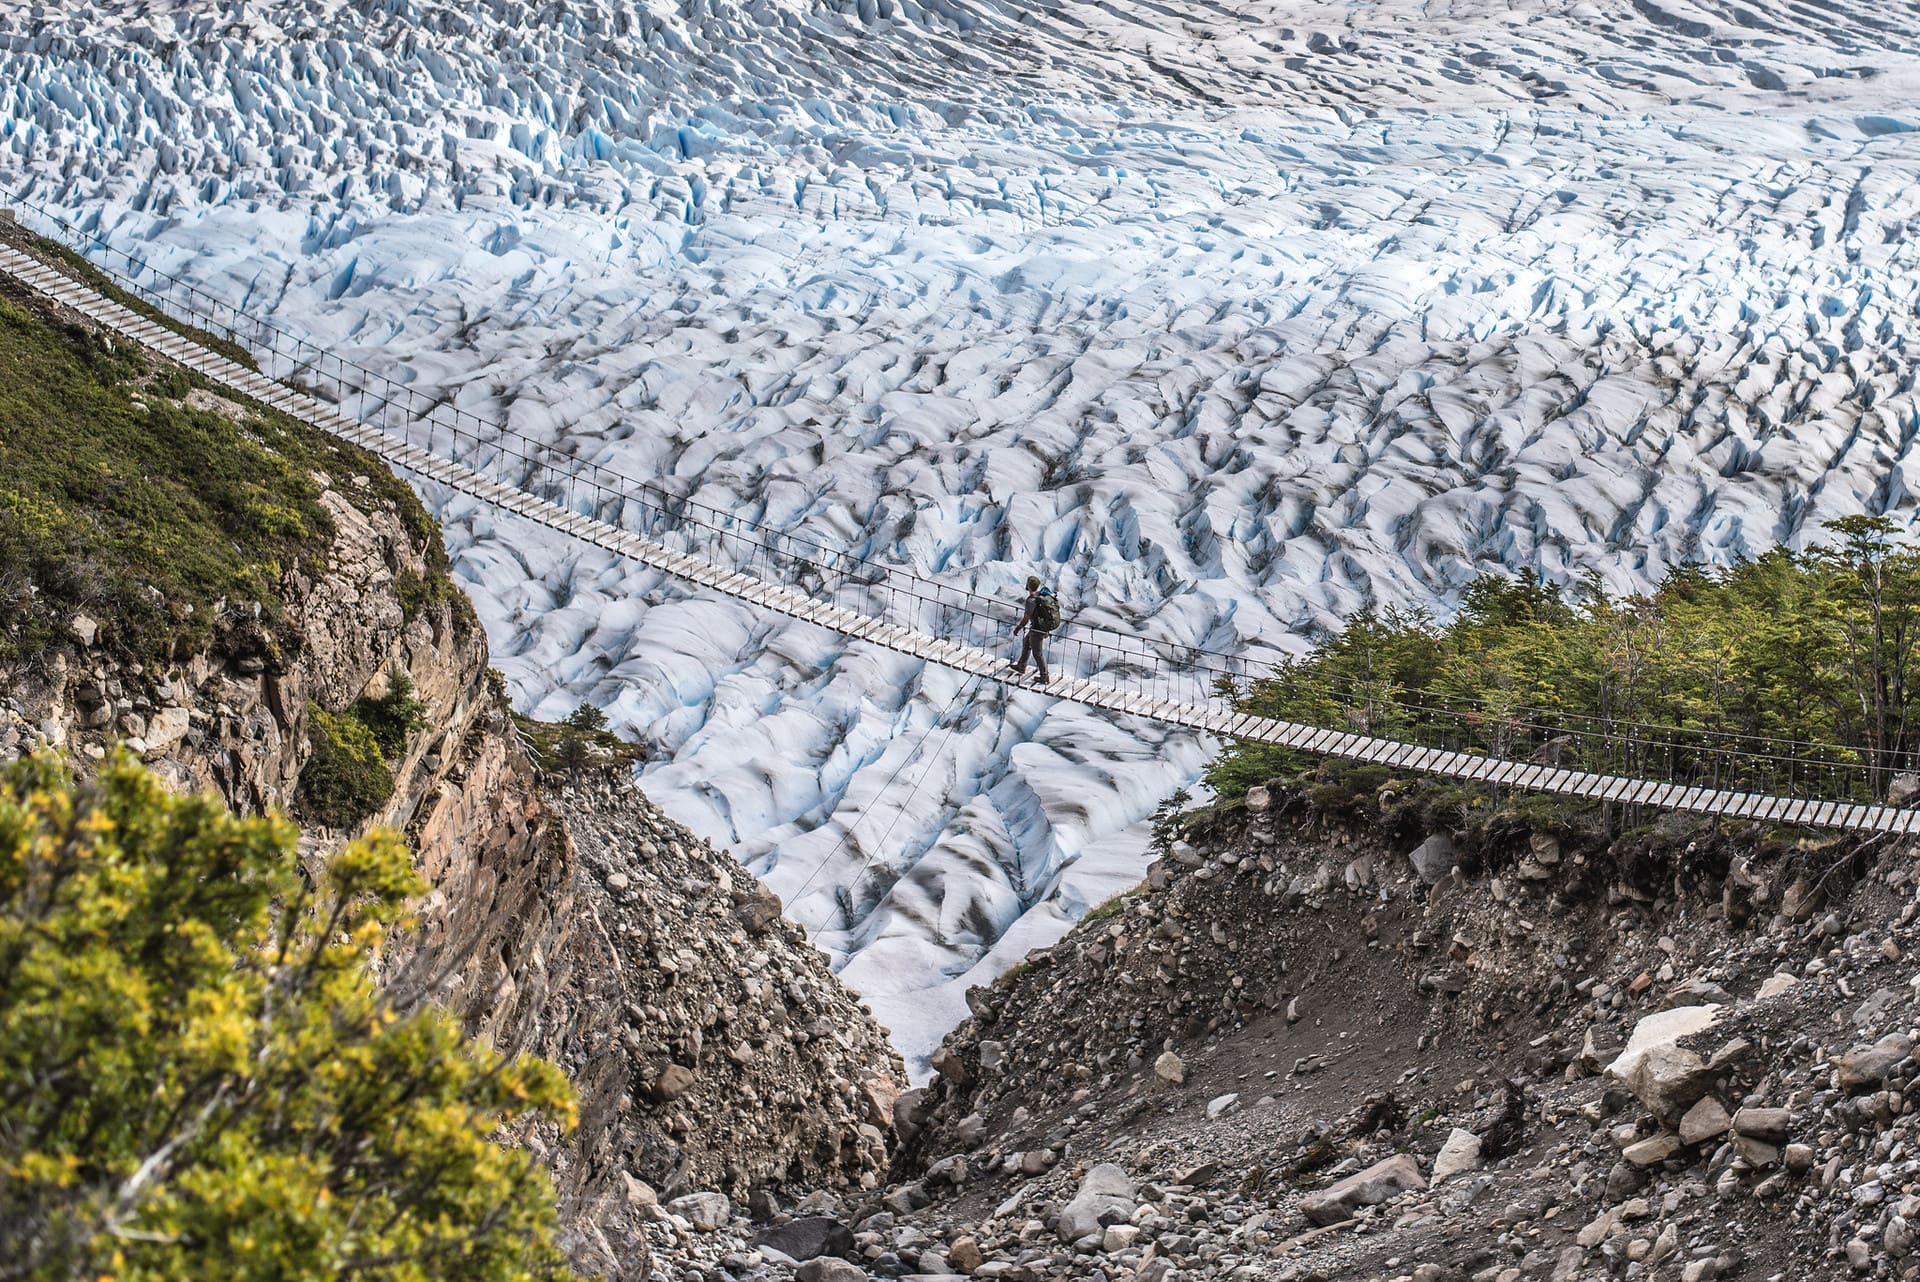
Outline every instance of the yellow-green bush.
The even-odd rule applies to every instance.
[[[139,766],[115,762],[94,783],[76,783],[55,760],[40,757],[0,770],[0,1276],[30,1279],[260,1282],[355,1277],[401,1282],[453,1279],[506,1282],[562,1276],[550,1183],[529,1156],[494,1137],[540,1118],[571,1120],[570,1092],[557,1068],[530,1058],[507,1059],[467,1040],[437,1012],[401,1015],[384,1002],[367,964],[421,885],[400,842],[385,834],[347,846],[311,886],[297,873],[296,830],[281,818],[235,819],[211,799],[170,796]]]

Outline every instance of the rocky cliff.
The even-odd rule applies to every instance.
[[[238,594],[223,600],[206,646],[142,662],[111,643],[116,620],[72,608],[53,643],[0,660],[0,754],[51,742],[84,768],[122,744],[179,787],[212,789],[238,810],[284,809],[303,817],[310,850],[347,836],[316,825],[304,777],[335,722],[398,690],[416,701],[403,742],[382,758],[393,792],[354,825],[402,829],[432,887],[413,930],[381,959],[386,984],[403,1004],[431,1000],[457,1013],[476,1037],[554,1058],[580,1088],[582,1124],[570,1135],[535,1138],[559,1181],[576,1261],[591,1271],[638,1278],[649,1272],[648,1227],[667,1242],[684,1223],[657,1207],[659,1197],[871,1185],[888,1160],[892,1102],[902,1071],[882,1032],[747,872],[664,819],[626,779],[603,772],[543,781],[519,740],[467,601],[448,583],[433,524],[369,457],[352,471],[311,475],[326,522],[324,544],[280,568],[272,612]],[[193,389],[183,397],[244,431],[268,413]],[[108,391],[149,400],[167,394],[164,378]],[[77,324],[16,296],[51,323]]]
[[[1599,811],[1419,807],[1406,780],[1357,806],[1319,810],[1304,792],[1267,787],[1173,841],[1146,881],[970,1002],[974,1013],[944,1044],[934,1085],[901,1101],[911,1144],[894,1184],[852,1223],[867,1258],[1007,1279],[1394,1279],[1400,1282],[1586,1282],[1601,1279],[1920,1277],[1920,1120],[1909,1100],[1920,1084],[1916,881],[1909,844],[1664,818],[1624,832]]]

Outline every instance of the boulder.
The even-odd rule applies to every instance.
[[[1775,1145],[1784,1144],[1790,1134],[1792,1113],[1786,1108],[1746,1107],[1738,1110],[1731,1119],[1731,1127],[1737,1134]]]
[[[1697,1145],[1724,1135],[1732,1126],[1732,1119],[1724,1105],[1714,1096],[1706,1095],[1690,1107],[1680,1120],[1678,1129],[1681,1142],[1687,1145]]]
[[[828,1216],[807,1216],[763,1230],[752,1239],[755,1246],[773,1248],[799,1263],[824,1256],[843,1257],[851,1254],[854,1244],[852,1233],[844,1224]]]
[[[166,752],[185,738],[190,725],[190,715],[188,709],[181,707],[168,707],[157,711],[149,721],[144,736],[150,753]]]
[[[1185,1066],[1183,1060],[1171,1050],[1162,1053],[1155,1061],[1153,1068],[1154,1085],[1158,1088],[1164,1089],[1182,1086],[1185,1081]]]
[[[927,1087],[917,1087],[902,1092],[894,1102],[892,1121],[896,1133],[903,1144],[912,1141],[924,1126],[931,1104],[931,1094]]]
[[[892,1125],[900,1092],[900,1085],[887,1076],[869,1075],[861,1080],[858,1098],[867,1121],[877,1127],[883,1128]]]
[[[1714,1075],[1705,1057],[1680,1045],[1681,1041],[1715,1026],[1724,1008],[1712,1005],[1678,1007],[1641,1018],[1622,1052],[1607,1067],[1605,1076],[1629,1088],[1655,1116],[1670,1123],[1677,1121],[1709,1089]]]
[[[1833,1058],[1837,1085],[1844,1091],[1859,1092],[1878,1088],[1901,1062],[1911,1055],[1914,1048],[1911,1039],[1902,1033],[1892,1033],[1869,1045],[1857,1046],[1848,1052]]]
[[[1410,861],[1416,873],[1425,884],[1434,885],[1449,875],[1455,864],[1455,847],[1450,837],[1443,833],[1430,836],[1409,854]]]
[[[728,1198],[719,1192],[698,1192],[677,1198],[667,1204],[667,1210],[687,1220],[699,1232],[712,1232],[728,1224],[732,1217],[732,1207]]]
[[[1434,1159],[1430,1182],[1435,1186],[1454,1175],[1479,1170],[1482,1165],[1482,1146],[1480,1137],[1471,1131],[1454,1128]]]
[[[1852,1026],[1864,1033],[1869,1031],[1905,1001],[1910,995],[1894,989],[1882,986],[1878,988],[1854,1010],[1850,1017]]]
[[[964,1087],[972,1083],[974,1076],[960,1055],[949,1046],[943,1045],[932,1054],[930,1065],[934,1071],[957,1086]]]
[[[1084,1238],[1099,1235],[1107,1225],[1129,1221],[1135,1208],[1135,1185],[1124,1169],[1114,1163],[1101,1163],[1088,1171],[1075,1195],[1055,1216],[1053,1227],[1062,1243],[1071,1244]]]
[[[1413,1157],[1407,1154],[1396,1155],[1308,1196],[1301,1202],[1301,1211],[1314,1225],[1329,1225],[1348,1219],[1360,1208],[1382,1204],[1406,1192],[1423,1190],[1426,1184]]]
[[[976,1237],[969,1235],[956,1238],[949,1246],[946,1253],[950,1266],[963,1273],[970,1274],[980,1267],[984,1260],[984,1253]]]
[[[762,885],[756,883],[748,896],[734,907],[733,911],[736,919],[748,934],[757,936],[764,933],[780,920],[783,914],[783,904],[774,892]]]
[[[1605,1066],[1618,1056],[1623,1046],[1616,1030],[1606,1025],[1595,1025],[1588,1028],[1584,1036],[1581,1052],[1577,1058],[1581,1067],[1591,1074],[1601,1072]]]
[[[1629,1145],[1622,1150],[1622,1158],[1638,1168],[1654,1166],[1673,1156],[1681,1147],[1680,1136],[1670,1132],[1663,1132]]]
[[[670,1063],[662,1068],[652,1090],[653,1097],[658,1103],[670,1102],[685,1094],[696,1082],[697,1076],[694,1070],[682,1065]]]
[[[870,1275],[863,1270],[845,1261],[828,1257],[820,1257],[802,1263],[794,1273],[795,1282],[869,1282]]]

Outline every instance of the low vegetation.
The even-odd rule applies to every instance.
[[[364,486],[342,487],[356,504],[394,504],[429,561],[432,575],[413,586],[412,603],[420,609],[445,597],[445,560],[436,529],[410,490],[372,457],[261,407],[245,407],[242,421],[187,403],[197,377],[80,327],[53,323],[23,295],[0,292],[0,662],[40,652],[81,613],[99,622],[99,642],[129,661],[156,662],[206,648],[226,629],[253,633],[269,653],[298,642],[284,626],[283,575],[293,568],[321,569],[333,529],[316,476],[368,478]]]
[[[201,346],[219,353],[249,369],[259,369],[252,355],[243,345],[223,336],[182,322],[141,297],[122,288],[83,256],[59,242],[16,231],[11,234],[69,276],[87,285],[97,292]]]
[[[1789,790],[1862,800],[1883,796],[1920,753],[1920,554],[1884,519],[1860,517],[1832,522],[1829,544],[1802,552],[1780,550],[1721,569],[1680,567],[1650,594],[1616,598],[1592,581],[1569,593],[1531,576],[1482,578],[1469,587],[1457,618],[1442,628],[1422,611],[1369,612],[1298,660],[1234,693],[1240,709],[1271,717],[1458,750],[1754,791]],[[1240,742],[1221,754],[1207,777],[1218,796],[1230,799],[1271,778],[1301,776],[1319,759],[1268,745]]]
[[[401,672],[391,676],[387,693],[377,698],[363,697],[341,714],[331,714],[316,704],[308,705],[310,756],[300,776],[298,801],[304,816],[314,823],[337,829],[349,829],[380,809],[394,794],[394,767],[404,755],[411,734],[426,726],[425,707],[415,696],[411,681]]]
[[[593,766],[631,766],[645,759],[645,748],[621,739],[608,729],[605,714],[593,705],[582,704],[561,723],[545,723],[514,713],[515,729],[538,769],[545,773],[575,772]]]
[[[573,1107],[565,1079],[552,1065],[470,1043],[442,1013],[400,1014],[387,1005],[369,974],[369,961],[422,885],[399,841],[383,834],[345,846],[311,884],[300,874],[296,830],[279,818],[235,819],[210,798],[176,798],[131,762],[110,763],[93,783],[79,783],[45,756],[0,769],[0,1278],[173,1280],[326,1278],[519,1280],[563,1277],[550,1182],[530,1156],[499,1139],[539,1120],[568,1125]]]

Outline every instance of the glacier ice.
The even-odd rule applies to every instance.
[[[1217,648],[1284,652],[1372,603],[1447,606],[1469,577],[1495,566],[1645,585],[1679,559],[1724,559],[1817,536],[1822,520],[1866,510],[1912,521],[1920,204],[1920,5],[1847,0],[1810,12],[1785,0],[1413,0],[1074,4],[1061,0],[571,0],[255,0],[233,7],[114,0],[78,7],[0,3],[0,181],[215,294],[456,403],[701,500],[1008,598],[1029,571],[1046,572],[1080,616]],[[654,750],[644,784],[670,811],[764,875],[920,1062],[978,983],[1138,875],[1152,806],[1199,771],[1209,743],[957,676],[698,593],[445,492],[428,492],[520,706],[553,717],[589,699]]]

